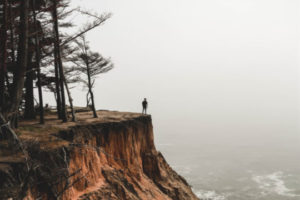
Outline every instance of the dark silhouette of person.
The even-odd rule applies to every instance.
[[[147,111],[148,103],[146,98],[145,97],[142,103],[143,108],[142,113],[143,114],[147,114]]]

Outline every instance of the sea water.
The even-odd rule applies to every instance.
[[[207,136],[203,138],[200,136],[194,137],[184,134],[175,137],[171,134],[162,135],[158,135],[156,139],[157,147],[163,154],[171,166],[181,175],[186,178],[188,182],[192,187],[195,194],[202,200],[300,200],[300,148],[299,141],[296,137],[288,142],[281,140],[285,143],[273,142],[271,137],[268,143],[259,142],[223,140],[217,141],[211,140],[207,140]]]

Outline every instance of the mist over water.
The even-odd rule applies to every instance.
[[[299,86],[300,4],[298,0],[254,0],[250,1],[230,0],[212,0],[208,1],[196,0],[155,0],[151,1],[139,0],[117,1],[118,0],[85,1],[75,0],[72,4],[99,11],[111,11],[114,17],[98,30],[88,34],[87,38],[91,41],[91,48],[112,59],[116,67],[111,72],[101,75],[95,86],[97,108],[123,111],[142,112],[141,102],[145,96],[149,102],[149,112],[153,118],[156,145],[174,169],[187,179],[199,197],[204,200],[295,200],[300,199],[300,144],[299,121]],[[79,86],[72,90],[76,105],[85,105],[85,95]],[[73,20],[79,23],[84,21],[79,16]],[[54,102],[49,95],[48,103]]]
[[[267,145],[259,142],[243,140],[239,142],[230,139],[221,141],[210,138],[203,140],[200,136],[196,138],[189,138],[189,134],[184,137],[175,137],[156,134],[157,147],[162,151],[166,158],[173,168],[186,178],[193,187],[196,194],[203,199],[208,198],[215,199],[246,200],[257,199],[266,200],[273,199],[284,200],[288,199],[295,200],[299,199],[300,191],[300,168],[299,157],[300,153],[299,146],[299,141],[291,141],[288,143],[277,144],[270,141]],[[228,138],[233,136],[227,133]],[[272,138],[267,139],[272,140]]]

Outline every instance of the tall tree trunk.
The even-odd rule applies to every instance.
[[[11,49],[11,55],[10,53],[11,59],[11,61],[14,65],[16,62],[15,49],[14,32],[14,28],[13,23],[14,25],[14,20],[12,6],[12,2],[9,2],[9,7],[8,11],[9,13],[9,25],[10,33],[9,37]],[[10,86],[8,74],[6,72],[6,82],[7,88],[9,91]]]
[[[91,99],[92,105],[92,109],[94,118],[98,118],[98,116],[95,108],[94,95],[92,89],[91,77],[90,73],[90,69],[88,60],[86,60],[87,73],[88,79],[88,83],[89,91]]]
[[[66,80],[64,76],[64,81],[68,97],[71,110],[72,120],[74,122],[76,121],[76,117],[75,112],[73,105],[73,99],[71,95],[71,92],[70,91]]]
[[[61,119],[62,119],[62,111],[61,96],[59,80],[60,79],[59,76],[59,70],[58,68],[56,51],[54,51],[54,55],[55,59],[54,59],[55,75],[55,87],[56,93],[55,91],[56,95],[57,109],[58,118]]]
[[[59,77],[61,96],[61,104],[62,102],[61,111],[61,115],[63,122],[67,122],[66,105],[65,101],[64,84],[63,66],[61,56],[60,43],[58,27],[57,5],[57,1],[56,0],[52,0],[53,4],[53,10],[52,14],[54,23],[55,43],[54,45],[55,45],[56,58],[59,70]]]
[[[27,66],[27,70],[25,84],[26,93],[25,94],[25,110],[24,115],[25,119],[35,119],[35,115],[34,98],[34,92],[33,85],[34,73],[32,65],[33,65],[32,60],[33,54],[31,51],[29,54],[28,52]]]
[[[90,89],[90,93],[91,97],[92,105],[93,114],[94,118],[98,118],[97,112],[96,111],[94,99],[94,95],[92,89]]]
[[[43,99],[41,82],[41,78],[40,61],[40,51],[39,38],[39,34],[37,22],[36,18],[35,1],[36,0],[33,0],[32,3],[33,4],[32,6],[34,23],[35,31],[36,32],[35,37],[35,49],[36,61],[37,73],[38,85],[39,103],[40,121],[41,124],[44,124],[44,114]]]
[[[4,108],[5,94],[5,77],[7,72],[6,71],[6,59],[7,55],[6,51],[7,45],[7,0],[3,0],[3,5],[2,10],[3,8],[2,15],[2,19],[0,23],[1,27],[0,34],[0,111],[1,113],[3,106]]]
[[[24,85],[24,78],[26,71],[27,60],[28,48],[28,22],[29,4],[29,0],[22,0],[20,6],[20,18],[19,39],[18,47],[17,62],[17,69],[14,73],[14,76],[13,87],[11,91],[11,103],[8,108],[7,112],[13,114],[17,113],[22,96]]]
[[[89,98],[90,92],[88,91],[86,95],[86,107],[88,108],[90,104],[89,105],[90,99]]]
[[[10,24],[9,22],[10,36],[11,50],[11,54],[12,62],[14,63],[16,62],[15,53],[14,38],[14,29],[13,25],[14,23],[12,7],[12,3],[10,1],[9,6],[9,16]]]

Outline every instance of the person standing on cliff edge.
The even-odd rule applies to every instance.
[[[145,97],[142,103],[143,108],[142,113],[143,114],[147,114],[147,111],[148,103],[146,98]]]

